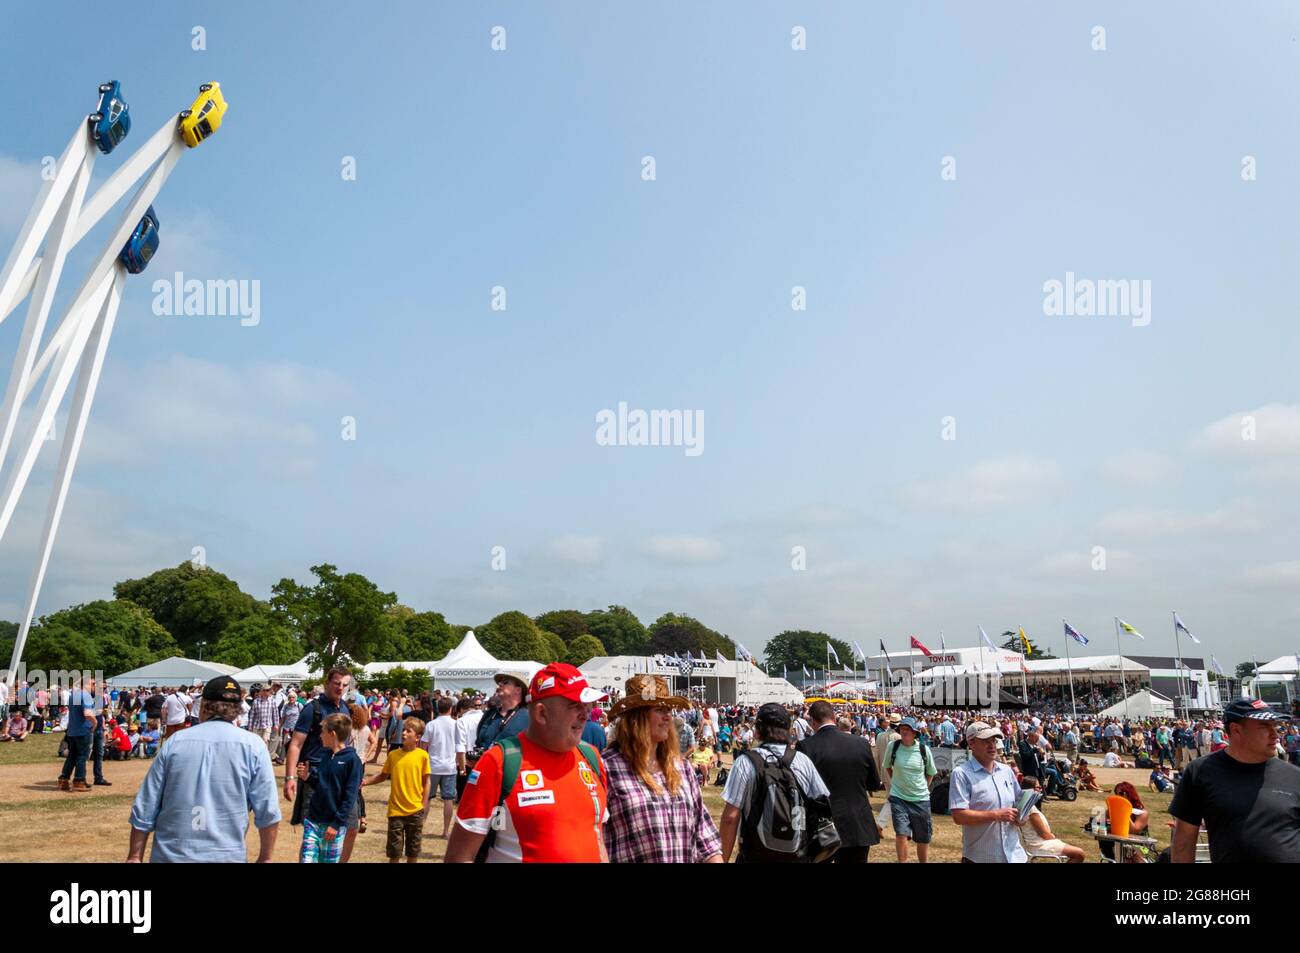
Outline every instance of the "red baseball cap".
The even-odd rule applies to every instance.
[[[536,701],[552,697],[562,697],[575,702],[590,703],[606,699],[608,695],[590,687],[585,677],[577,667],[568,664],[556,662],[544,667],[535,674],[529,688],[529,701]]]

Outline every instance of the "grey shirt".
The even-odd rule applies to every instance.
[[[737,758],[729,775],[722,795],[724,802],[743,811],[748,806],[755,777],[755,772],[749,758],[742,755]],[[828,797],[830,793],[812,761],[801,752],[797,752],[790,766],[806,798]],[[768,761],[776,760],[784,755],[787,745],[779,743],[768,743],[752,748]]]

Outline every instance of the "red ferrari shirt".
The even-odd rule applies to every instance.
[[[488,863],[515,862],[561,863],[566,862],[599,863],[603,824],[607,817],[607,782],[603,761],[598,776],[576,748],[560,754],[535,745],[524,735],[519,736],[523,763],[514,787],[505,802],[503,816],[487,859]],[[492,827],[492,816],[500,800],[503,768],[503,751],[494,745],[478,762],[469,776],[457,813],[457,822],[472,833],[487,834]]]

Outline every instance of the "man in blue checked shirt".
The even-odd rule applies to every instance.
[[[241,689],[233,679],[219,675],[203,687],[199,725],[174,735],[160,750],[135,798],[130,817],[131,829],[128,862],[141,862],[150,832],[155,836],[150,862],[246,862],[245,839],[250,809],[259,832],[259,863],[270,862],[281,817],[274,771],[266,744],[255,735],[234,725],[241,712]]]
[[[962,863],[1025,863],[1029,860],[1019,838],[1017,802],[1021,789],[1014,772],[1008,765],[997,762],[995,754],[1003,733],[998,728],[979,720],[968,724],[965,732],[971,756],[954,770],[951,777],[949,808],[953,819],[962,829]]]

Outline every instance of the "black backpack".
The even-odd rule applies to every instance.
[[[803,793],[791,765],[797,752],[795,746],[789,746],[780,758],[768,759],[758,751],[744,752],[755,774],[741,829],[739,860],[743,862],[764,862],[797,863],[807,861],[806,843],[807,835]]]

